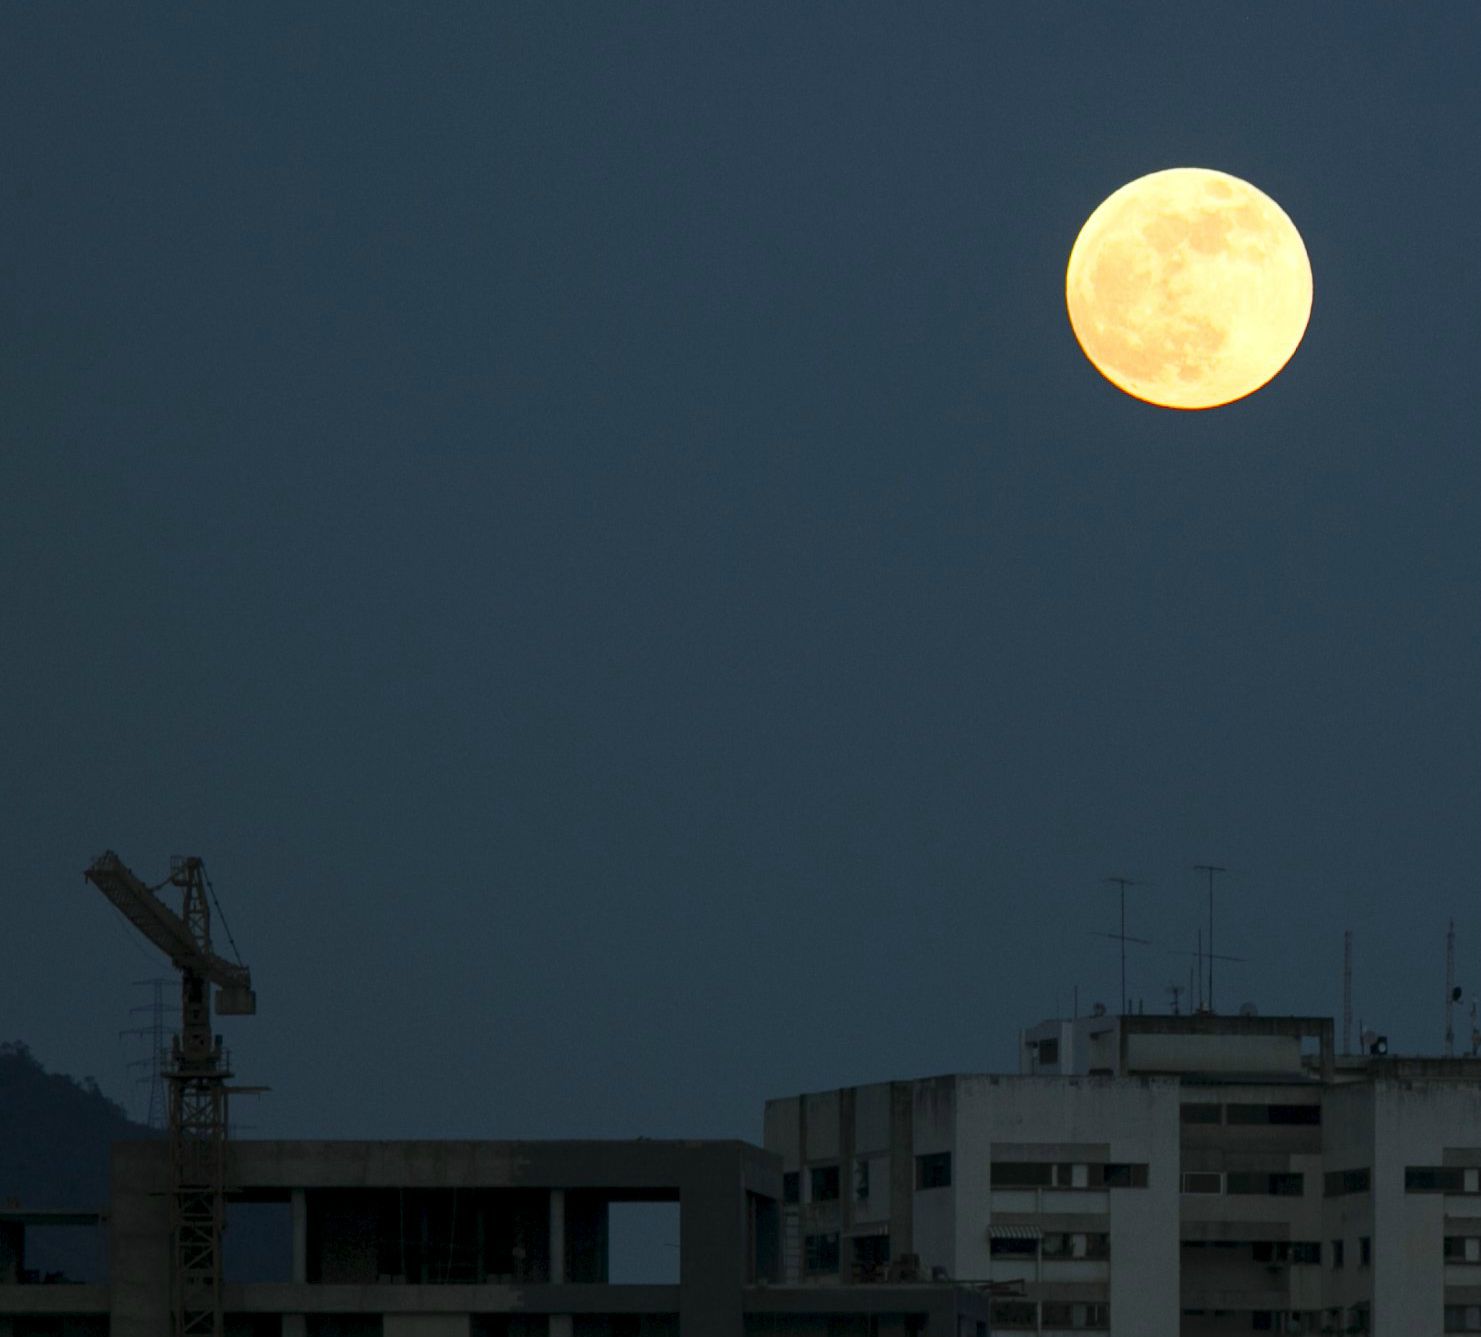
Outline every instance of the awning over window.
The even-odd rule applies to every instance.
[[[1029,1226],[988,1226],[988,1237],[992,1239],[1034,1240],[1039,1239],[1043,1233],[1040,1228]]]

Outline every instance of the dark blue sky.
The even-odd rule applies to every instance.
[[[1203,920],[1196,861],[1229,864],[1219,924],[1220,1003],[1337,1013],[1343,927],[1357,934],[1357,1012],[1407,1050],[1440,1045],[1444,923],[1457,919],[1463,984],[1481,986],[1481,378],[1478,374],[1481,11],[1458,4],[1020,6],[487,4],[194,7],[7,5],[0,13],[0,815],[5,878],[0,1031],[121,1094],[132,981],[162,971],[80,874],[106,846],[153,880],[174,851],[204,855],[259,988],[261,1016],[223,1025],[244,1078],[276,1089],[243,1116],[263,1135],[758,1135],[762,1099],[806,1087],[1011,1064],[1019,1026],[1118,991],[1109,872],[1152,882],[1132,898],[1131,993],[1160,1009]],[[1281,203],[1306,237],[1317,289],[1308,337],[1282,376],[1247,401],[1200,415],[1152,409],[1112,389],[1081,357],[1063,312],[1063,266],[1080,223],[1119,184],[1174,164],[1242,175]]]

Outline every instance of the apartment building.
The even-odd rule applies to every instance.
[[[1338,1057],[1329,1018],[1110,1015],[1044,1022],[1022,1034],[1020,1073],[960,1075],[870,1085],[773,1100],[766,1105],[764,1142],[784,1161],[783,1275],[799,1285],[850,1282],[906,1270],[979,1285],[991,1294],[994,1332],[1180,1334],[1197,1337],[1239,1332],[1434,1334],[1481,1331],[1481,1063],[1474,1059],[1417,1059],[1378,1054]]]

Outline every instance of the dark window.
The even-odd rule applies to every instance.
[[[1344,1267],[1345,1253],[1345,1244],[1341,1238],[1331,1241],[1332,1261],[1332,1268],[1337,1269]]]
[[[1057,1039],[1041,1040],[1036,1044],[1038,1063],[1046,1065],[1057,1064],[1059,1060],[1059,1043]]]
[[[869,1235],[856,1237],[852,1241],[855,1280],[881,1280],[890,1258],[890,1243],[888,1235]]]
[[[1037,1306],[1035,1302],[1023,1300],[995,1300],[991,1302],[990,1322],[994,1331],[1011,1330],[1034,1330],[1037,1325]]]
[[[1073,1256],[1073,1235],[1061,1232],[1047,1232],[1042,1236],[1041,1245],[1041,1254],[1045,1259],[1068,1258]]]
[[[820,1274],[837,1273],[839,1269],[840,1237],[836,1232],[828,1234],[810,1235],[805,1237],[805,1271],[809,1274]]]
[[[1324,1195],[1330,1197],[1369,1192],[1371,1183],[1371,1173],[1367,1168],[1328,1172],[1324,1177]]]
[[[839,1197],[839,1168],[837,1164],[812,1167],[810,1171],[810,1185],[811,1193],[810,1200],[815,1203],[837,1201]]]
[[[1071,1163],[1056,1163],[1053,1168],[1052,1182],[1056,1188],[1072,1188],[1074,1184],[1074,1177],[1075,1165]]]
[[[1189,1171],[1182,1174],[1182,1192],[1189,1194],[1219,1194],[1222,1190],[1222,1175],[1218,1172],[1209,1172]]]
[[[1448,1262],[1464,1262],[1465,1250],[1465,1237],[1453,1236],[1445,1236],[1443,1240],[1443,1257]]]
[[[1463,1191],[1463,1172],[1456,1168],[1411,1166],[1405,1169],[1405,1191],[1409,1193],[1459,1193]]]
[[[797,1204],[800,1199],[800,1174],[796,1171],[783,1173],[783,1202],[787,1204]]]
[[[1319,1125],[1321,1121],[1321,1106],[1313,1103],[1288,1105],[1274,1104],[1269,1106],[1269,1123],[1276,1125],[1295,1125],[1306,1126]]]
[[[1093,1188],[1109,1188],[1146,1187],[1148,1183],[1148,1165],[1144,1163],[1105,1163],[1088,1166],[1088,1187]]]
[[[382,1330],[382,1319],[380,1315],[348,1314],[310,1314],[305,1319],[307,1337],[380,1337]]]
[[[854,1162],[854,1191],[856,1201],[862,1202],[868,1199],[870,1191],[870,1162],[866,1159],[859,1159]]]
[[[1226,1193],[1233,1195],[1301,1196],[1303,1192],[1303,1175],[1299,1173],[1280,1172],[1267,1174],[1256,1172],[1229,1172],[1226,1176]]]
[[[951,1156],[949,1151],[916,1156],[916,1187],[923,1190],[951,1186]]]
[[[993,1237],[990,1242],[990,1254],[994,1257],[1010,1257],[1029,1258],[1036,1257],[1039,1252],[1039,1240],[1035,1237],[1020,1238],[1008,1237]]]
[[[1045,1300],[1042,1305],[1042,1327],[1047,1328],[1065,1328],[1077,1330],[1100,1330],[1108,1327],[1108,1306],[1100,1302],[1066,1302]]]
[[[1481,1333],[1481,1305],[1446,1305],[1444,1311],[1444,1331],[1448,1333]]]
[[[1306,1265],[1319,1265],[1321,1260],[1321,1247],[1320,1242],[1303,1242],[1299,1241],[1291,1243],[1290,1250],[1290,1260],[1293,1264]]]
[[[1086,1259],[1103,1260],[1110,1258],[1110,1237],[1108,1233],[1102,1232],[1088,1232],[1085,1237],[1086,1242],[1085,1255]]]
[[[993,1161],[990,1170],[992,1188],[1044,1187],[1049,1185],[1052,1165],[1044,1162],[1015,1162]]]
[[[1225,1121],[1231,1125],[1265,1124],[1269,1122],[1268,1106],[1261,1104],[1232,1104],[1227,1105]]]
[[[1217,1103],[1194,1102],[1181,1104],[1181,1118],[1183,1123],[1200,1124],[1217,1124],[1221,1122],[1221,1105]]]
[[[1371,1237],[1361,1237],[1359,1242],[1360,1246],[1360,1256],[1359,1260],[1360,1266],[1366,1267],[1371,1265]]]
[[[574,1315],[572,1329],[573,1337],[678,1337],[678,1315],[624,1314],[611,1316],[597,1315]],[[515,1331],[546,1333],[547,1327],[532,1327]]]

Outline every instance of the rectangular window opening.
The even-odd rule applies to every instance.
[[[629,1202],[613,1201],[608,1210],[608,1278],[610,1283],[620,1285],[678,1285],[680,1273],[680,1204],[676,1202]]]

